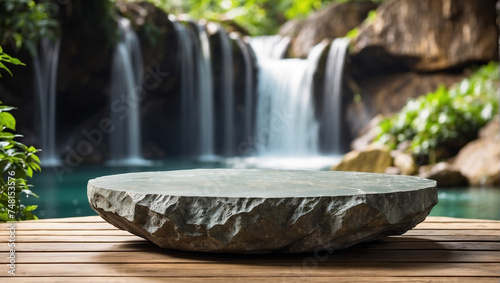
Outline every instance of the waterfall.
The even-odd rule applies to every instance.
[[[212,66],[212,52],[205,24],[189,24],[197,28],[194,32],[179,22],[173,21],[178,40],[179,60],[181,75],[181,120],[183,140],[183,144],[186,148],[185,153],[198,154],[199,159],[208,161],[219,159],[215,155],[215,121],[214,88],[214,78]],[[223,156],[234,156],[235,146],[235,117],[233,51],[232,42],[226,31],[220,28],[218,37],[220,46],[220,72],[219,76],[221,88],[222,130]],[[197,144],[193,145],[192,140],[197,141]]]
[[[306,60],[299,59],[261,60],[258,54],[259,62],[257,120],[256,135],[257,139],[257,150],[260,155],[271,156],[312,156],[319,155],[318,144],[318,133],[319,125],[314,113],[314,93],[313,76],[326,45],[322,43],[315,46]]]
[[[200,150],[195,147],[199,145],[194,142],[198,139],[198,123],[197,116],[192,114],[197,112],[197,106],[198,92],[195,85],[201,85],[197,79],[195,69],[196,67],[194,55],[198,55],[197,57],[201,57],[195,52],[200,48],[196,45],[197,41],[195,35],[183,24],[174,20],[172,21],[178,40],[178,50],[177,63],[180,68],[181,74],[181,131],[183,151],[186,154],[191,154]]]
[[[235,140],[234,121],[235,118],[234,113],[235,112],[234,95],[233,60],[233,56],[231,39],[223,28],[220,28],[219,31],[221,47],[221,64],[222,92],[223,98],[224,120],[224,154],[226,157],[230,157],[234,155]]]
[[[254,80],[254,72],[253,70],[254,64],[251,47],[241,39],[237,39],[237,43],[242,53],[244,61],[245,67],[245,76],[244,105],[244,138],[251,138],[254,133],[253,129],[254,119]]]
[[[40,156],[42,165],[47,166],[55,166],[59,164],[59,160],[56,148],[56,93],[57,73],[60,44],[60,40],[53,42],[45,38],[40,41],[40,49],[35,55],[33,60],[34,66],[35,90],[38,101],[40,118],[39,125],[41,141],[40,145],[42,149]]]
[[[281,59],[285,57],[288,48],[291,42],[290,37],[282,37],[279,35],[273,35],[269,36],[261,36],[252,38],[250,43],[254,51],[260,60],[267,59]]]
[[[342,130],[342,93],[344,66],[347,50],[349,43],[349,39],[345,38],[337,38],[331,43],[326,64],[324,86],[322,117],[322,138],[327,141],[325,149],[327,153],[342,154],[341,136]]]
[[[149,163],[141,157],[141,138],[140,107],[143,71],[143,67],[140,43],[137,36],[133,30],[128,19],[121,18],[118,23],[121,34],[121,38],[116,47],[114,53],[112,67],[111,92],[111,120],[116,129],[111,133],[110,140],[110,165],[145,165]]]
[[[197,74],[198,72],[198,84],[199,88],[198,92],[199,98],[199,115],[200,135],[199,139],[200,147],[200,159],[205,160],[211,160],[215,158],[214,149],[214,107],[213,88],[212,65],[212,59],[209,38],[205,26],[200,24],[198,27],[198,35],[200,43],[199,51],[201,51],[198,61]]]

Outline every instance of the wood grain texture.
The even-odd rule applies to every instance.
[[[391,236],[375,242],[359,244],[348,249],[331,253],[249,255],[196,253],[161,249],[143,239],[109,225],[97,216],[75,218],[51,219],[16,223],[16,276],[8,274],[9,237],[8,224],[0,224],[0,281],[11,282],[231,282],[239,281],[252,282],[500,282],[500,221],[428,217],[426,221],[401,236]]]

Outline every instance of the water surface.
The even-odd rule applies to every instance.
[[[229,164],[217,161],[209,162],[204,162],[185,160],[169,160],[147,167],[120,167],[98,166],[78,166],[69,173],[59,174],[52,168],[44,168],[42,173],[35,174],[32,183],[34,185],[33,190],[40,198],[29,198],[22,201],[26,204],[38,204],[39,208],[34,213],[40,218],[54,218],[97,215],[89,206],[87,198],[87,180],[106,175],[146,171],[157,171],[202,168],[218,168],[233,167]],[[458,187],[456,188],[439,188],[439,203],[435,206],[430,215],[435,216],[500,220],[500,188],[482,187]]]

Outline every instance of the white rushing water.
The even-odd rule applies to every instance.
[[[237,43],[242,53],[244,61],[245,67],[245,72],[244,109],[244,138],[251,138],[254,133],[254,105],[255,101],[254,84],[254,72],[253,70],[254,66],[251,47],[245,42],[241,39],[237,38]]]
[[[200,149],[200,160],[213,160],[217,158],[215,155],[214,116],[213,78],[212,73],[212,58],[209,39],[205,26],[200,24],[198,27],[198,35],[200,43],[200,47],[197,49],[202,52],[198,58],[197,72],[198,74],[198,83],[199,89],[198,93],[199,97],[199,116],[200,133],[199,137]]]
[[[279,35],[272,35],[268,36],[263,36],[253,37],[250,42],[252,48],[260,61],[267,59],[280,59],[284,58],[287,50],[291,42],[290,37],[282,37]]]
[[[57,151],[56,138],[56,96],[57,76],[58,62],[59,58],[60,40],[53,42],[46,38],[41,40],[39,49],[35,55],[33,60],[34,66],[35,90],[38,101],[39,111],[40,146],[42,150],[40,154],[41,162],[42,166],[57,166],[60,162]]]
[[[241,161],[251,167],[267,167],[271,168],[275,165],[285,168],[312,168],[335,163],[337,159],[334,155],[323,156],[319,144],[326,144],[328,154],[340,154],[341,100],[343,67],[348,41],[343,39],[335,40],[330,46],[324,41],[313,48],[307,59],[283,59],[291,40],[277,36],[269,36],[250,39],[251,50],[242,39],[235,39],[243,57],[245,86],[238,95],[241,104],[236,105],[234,87],[234,74],[233,41],[222,28],[214,39],[220,49],[212,50],[205,25],[190,23],[188,25],[173,21],[179,41],[179,60],[181,76],[182,144],[199,159],[208,161],[219,160],[215,148],[216,133],[215,120],[217,108],[222,120],[218,121],[218,132],[222,148],[220,152],[231,166],[238,167]],[[323,55],[328,55],[326,64],[324,85],[324,92],[320,94],[314,88],[314,76]],[[214,81],[217,77],[220,88],[220,107],[216,107],[214,97]],[[253,51],[257,60],[258,69],[257,86],[253,84]],[[212,69],[214,54],[219,54],[219,64]],[[320,97],[324,104],[315,106],[315,96]],[[316,106],[321,106],[322,116],[318,118]],[[238,133],[243,136],[244,141],[237,140]],[[213,74],[213,69],[220,73]]]
[[[298,59],[264,60],[259,60],[258,95],[256,133],[258,141],[257,146],[258,154],[262,156],[284,156],[288,157],[305,156],[314,156],[319,155],[318,133],[319,125],[315,117],[313,78],[321,55],[325,48],[326,44],[318,44],[311,52],[307,60]]]
[[[143,74],[143,65],[140,44],[137,36],[133,30],[128,19],[123,18],[119,20],[119,26],[122,36],[115,49],[113,59],[112,68],[111,91],[111,119],[115,127],[114,131],[110,134],[110,158],[109,165],[147,165],[150,163],[141,157],[141,133],[140,102],[142,98],[141,90]]]
[[[234,92],[234,67],[232,43],[228,35],[224,29],[220,27],[219,36],[220,34],[221,52],[221,67],[222,88],[224,116],[224,156],[231,157],[234,155],[235,139],[235,118],[234,111],[235,113]]]
[[[349,41],[345,39],[337,39],[330,46],[329,50],[325,50],[329,44],[322,42],[314,47],[306,60],[298,59],[281,59],[286,52],[288,43],[278,36],[253,38],[251,44],[257,54],[259,70],[257,90],[256,128],[253,138],[244,143],[245,152],[251,157],[239,157],[228,160],[229,166],[236,168],[263,168],[316,170],[322,168],[327,168],[339,162],[342,151],[340,145],[341,137],[342,105],[341,101],[344,62]],[[317,70],[321,56],[327,53],[327,59],[324,80],[324,91],[320,95],[314,88],[314,75]],[[315,95],[321,97],[322,105],[315,105]],[[317,106],[321,107],[322,116],[318,119],[315,114],[318,110]],[[320,142],[327,150],[327,156],[320,149]],[[325,132],[320,136],[320,128]]]
[[[342,89],[345,59],[349,43],[349,39],[345,38],[336,38],[331,44],[328,55],[326,65],[325,74],[324,87],[322,117],[323,135],[321,137],[327,141],[325,149],[327,153],[334,154],[342,154],[343,152],[341,145],[342,131]]]
[[[180,22],[179,22],[174,19],[172,20],[178,40],[177,53],[177,64],[180,68],[181,82],[181,137],[182,149],[185,154],[192,154],[200,150],[196,147],[200,145],[197,142],[199,129],[198,124],[199,121],[194,113],[198,113],[197,104],[198,94],[196,86],[198,83],[196,75],[196,60],[195,55],[201,56],[194,52],[200,49],[197,44],[196,33],[190,31],[190,29]]]

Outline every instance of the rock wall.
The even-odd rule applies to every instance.
[[[353,40],[352,60],[355,65],[359,64],[360,73],[398,71],[402,69],[408,69],[421,72],[427,72],[461,68],[471,63],[480,63],[498,59],[498,29],[494,12],[495,0],[424,0],[420,1],[404,0],[387,0],[378,8],[375,20],[364,23],[359,29],[359,35]]]
[[[359,25],[366,17],[369,11],[375,9],[378,5],[370,1],[353,1],[342,3],[333,3],[328,7],[313,14],[306,21],[300,21],[294,20],[284,25],[280,32],[281,36],[289,36],[293,37],[292,43],[289,52],[289,57],[295,57],[306,58],[312,48],[326,38],[333,39],[340,37],[344,37],[349,31]]]

